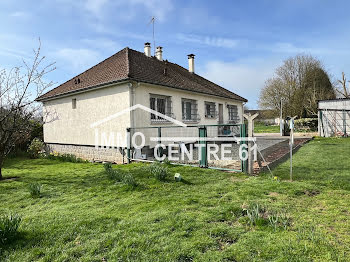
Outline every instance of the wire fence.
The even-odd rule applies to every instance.
[[[320,122],[319,125],[320,131],[320,135],[326,137],[338,136],[342,136],[346,137],[350,135],[350,110],[344,110],[326,109],[322,109],[320,110],[319,111],[319,118]]]

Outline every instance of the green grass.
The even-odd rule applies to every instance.
[[[256,122],[255,124],[254,122],[254,132],[257,133],[279,133],[280,131],[280,129],[279,125],[266,125],[263,123]]]
[[[129,171],[139,183],[135,189],[121,183],[116,183],[108,178],[101,164],[71,163],[45,159],[9,159],[4,170],[5,176],[19,176],[17,180],[0,182],[0,214],[17,213],[22,217],[18,238],[5,246],[0,246],[0,261],[104,261],[208,261],[350,261],[350,160],[350,139],[315,139],[298,151],[294,157],[294,182],[289,181],[289,162],[284,163],[272,172],[279,178],[275,181],[269,173],[256,177],[249,177],[245,175],[188,167],[168,167],[172,176],[178,171],[186,181],[178,182],[171,180],[159,181],[150,174],[144,164],[134,164],[114,167]],[[242,209],[259,204],[267,214],[286,213],[290,219],[290,225],[285,229],[281,227],[275,229],[264,222],[252,223]],[[41,198],[31,198],[27,188],[30,183],[42,183]]]

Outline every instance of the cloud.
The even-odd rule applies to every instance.
[[[59,68],[60,67],[64,67],[68,65],[74,72],[75,73],[79,73],[96,64],[102,60],[100,53],[91,49],[83,48],[74,49],[72,48],[64,48],[59,50],[55,53],[55,57],[57,57],[58,61],[57,63]]]
[[[197,44],[217,47],[230,48],[234,48],[238,46],[239,41],[235,39],[225,38],[219,37],[203,36],[191,34],[178,34],[177,37],[178,40]]]
[[[84,5],[84,8],[95,16],[99,18],[101,18],[102,15],[103,17],[103,10],[106,5],[107,3],[108,5],[109,0],[87,0]]]
[[[275,69],[278,65],[279,61],[271,59],[255,59],[253,60],[238,61],[232,62],[214,61],[210,61],[201,69],[199,73],[208,79],[228,89],[249,100],[248,106],[252,108],[257,108],[257,102],[261,88],[263,87],[265,82],[268,78],[272,77]]]
[[[90,48],[94,49],[98,49],[103,51],[107,51],[109,52],[111,51],[115,53],[121,49],[122,49],[121,45],[118,43],[110,39],[106,38],[98,38],[90,39],[86,38],[81,40],[82,43]]]
[[[25,18],[29,17],[29,13],[22,11],[16,11],[9,14],[10,17],[19,18]]]

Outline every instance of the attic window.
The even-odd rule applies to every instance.
[[[81,80],[80,82],[80,78],[78,78],[74,80],[74,84],[80,84]]]
[[[76,104],[77,100],[76,99],[72,99],[72,109],[76,109]]]

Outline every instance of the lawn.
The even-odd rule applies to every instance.
[[[131,171],[139,185],[134,189],[108,179],[101,164],[70,163],[44,159],[11,159],[6,163],[5,176],[19,176],[17,180],[0,182],[1,213],[16,212],[23,218],[18,239],[0,248],[0,261],[350,261],[350,160],[350,139],[321,139],[317,138],[300,149],[294,156],[294,182],[289,181],[289,162],[283,163],[270,174],[264,174],[257,177],[249,177],[243,174],[227,173],[211,170],[187,167],[169,167],[171,174],[178,172],[186,179],[182,183],[171,180],[161,182],[152,177],[144,164],[135,164],[113,167]],[[43,184],[43,194],[41,198],[30,198],[27,187],[30,182],[39,182]],[[268,219],[273,214],[279,214],[290,221],[284,226],[272,227]],[[255,223],[251,223],[251,210],[257,204],[264,210],[263,217]]]
[[[280,133],[280,126],[278,125],[267,125],[263,123],[259,122],[255,122],[257,123],[254,123],[254,132],[257,133]]]

